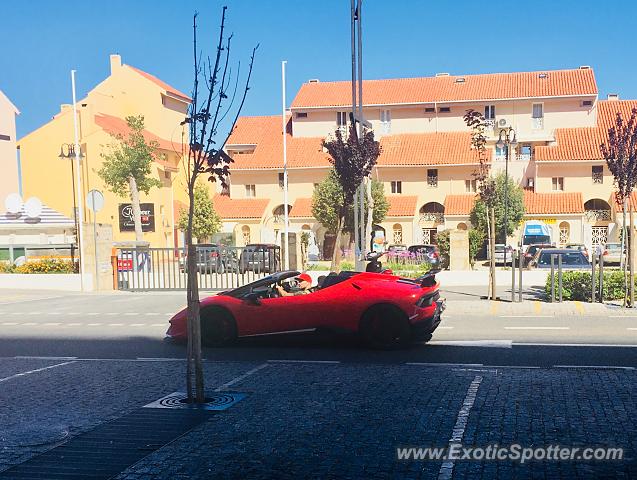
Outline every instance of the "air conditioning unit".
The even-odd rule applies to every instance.
[[[504,118],[501,118],[497,120],[497,127],[500,128],[507,128],[511,126],[511,125],[508,119]]]

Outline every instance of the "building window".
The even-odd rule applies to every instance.
[[[543,105],[542,103],[534,103],[532,106],[532,113],[533,129],[540,130],[544,128],[544,124]]]
[[[393,244],[402,244],[403,242],[402,226],[399,224],[394,224],[393,227]]]
[[[518,160],[523,161],[530,161],[532,156],[532,146],[530,145],[522,145],[519,150],[518,156]]]
[[[348,122],[347,123],[348,112],[336,112],[337,117],[336,118],[337,127],[346,127]]]
[[[380,116],[382,133],[387,134],[389,134],[391,130],[391,111],[387,109],[383,109],[380,113]]]
[[[582,101],[582,106],[585,107],[589,107],[593,105],[593,101],[591,100],[586,100]]]
[[[251,185],[245,185],[245,191],[246,197],[256,197],[256,192],[255,185],[253,184]]]
[[[603,166],[592,166],[592,180],[594,184],[603,184]]]
[[[469,180],[465,180],[465,188],[467,193],[476,193],[477,191],[477,180],[475,179],[467,179]]]
[[[497,159],[504,160],[504,159],[506,155],[506,146],[501,147],[501,148],[496,145],[495,150],[495,155]]]
[[[297,112],[295,115],[297,119],[300,118],[307,118],[308,116],[309,115],[305,112]]]
[[[563,191],[564,189],[564,177],[553,177],[552,180],[552,190],[557,191]]]
[[[494,120],[495,118],[495,105],[486,105],[485,108],[485,114],[484,116],[486,120]]]
[[[451,110],[450,107],[440,107],[439,110],[440,113],[450,113]]]
[[[425,113],[435,113],[435,107],[426,107],[424,110]]]
[[[0,140],[5,141],[10,141],[11,139],[12,138],[8,135],[0,134]]]
[[[437,187],[438,185],[438,170],[436,169],[428,169],[427,172],[427,185],[430,187]]]
[[[400,181],[391,181],[391,193],[394,194],[398,194],[402,193],[402,182]]]
[[[279,173],[278,176],[278,181],[279,187],[282,191],[283,190],[285,186],[284,183],[285,177],[284,173]]]
[[[242,237],[244,245],[247,245],[251,243],[251,234],[250,227],[246,225],[245,224],[242,228]]]

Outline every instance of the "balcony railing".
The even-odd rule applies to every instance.
[[[526,153],[524,154],[518,154],[516,155],[516,159],[517,161],[528,162],[532,159],[532,155],[530,153]]]
[[[484,123],[486,132],[487,131],[495,129],[496,121],[495,119],[486,119]]]
[[[592,180],[594,184],[603,184],[603,173],[594,172],[596,173],[592,173]]]
[[[427,185],[430,187],[437,187],[438,185],[438,176],[428,176],[427,179]]]
[[[611,210],[585,210],[585,216],[586,220],[590,222],[599,221],[611,221]]]
[[[425,212],[420,214],[420,220],[423,221],[428,221],[436,223],[443,223],[444,221],[444,213],[434,212]]]
[[[539,118],[534,118],[532,119],[533,123],[532,124],[532,128],[535,130],[543,130],[544,128],[544,118],[542,117],[537,117]]]

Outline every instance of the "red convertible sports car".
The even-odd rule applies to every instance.
[[[238,337],[313,329],[358,332],[370,346],[377,348],[395,348],[406,344],[411,341],[428,341],[441,321],[441,314],[445,307],[445,301],[439,296],[439,284],[433,271],[415,280],[407,279],[388,274],[360,272],[343,272],[326,276],[319,281],[319,285],[310,294],[281,297],[275,286],[280,285],[288,291],[298,271],[285,271],[276,273],[244,286],[208,297],[201,301],[201,327],[203,344],[207,346],[222,346],[231,344]],[[185,309],[175,315],[170,321],[167,337],[176,340],[185,340],[187,336],[187,314]]]

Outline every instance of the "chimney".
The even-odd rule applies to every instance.
[[[111,75],[118,69],[122,66],[121,57],[119,54],[111,54],[110,57],[110,63]]]
[[[607,100],[610,101],[617,101],[621,98],[619,98],[619,94],[615,93],[609,93],[607,96]]]

